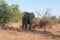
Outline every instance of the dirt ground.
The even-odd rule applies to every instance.
[[[60,40],[60,36],[49,32],[46,32],[46,33],[42,31],[23,31],[19,32],[15,31],[7,30],[0,29],[0,40]]]
[[[45,32],[44,33],[43,29],[40,29],[36,28],[36,30],[28,31],[21,31],[19,32],[15,30],[16,31],[10,30],[5,30],[0,28],[0,40],[60,40],[60,25],[55,25],[57,26],[52,25],[54,26],[50,29],[50,28],[45,30],[48,30]]]

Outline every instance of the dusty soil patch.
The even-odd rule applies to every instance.
[[[30,31],[26,32],[28,31],[17,32],[17,31],[5,30],[0,29],[0,40],[60,40],[60,38],[59,37],[55,37],[48,35],[44,33],[45,34],[31,32]]]

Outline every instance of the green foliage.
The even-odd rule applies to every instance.
[[[22,15],[23,15],[21,11],[19,9],[19,5],[15,4],[10,6],[3,0],[1,0],[0,3],[0,22],[5,22],[6,23],[10,21],[15,22],[19,22],[17,21],[21,20]]]
[[[12,15],[8,12],[8,7],[7,9],[8,5],[9,4],[7,4],[3,1],[0,5],[0,21],[5,22],[7,22],[11,16],[8,15]]]
[[[11,6],[13,13],[12,12],[13,16],[11,19],[11,20],[16,22],[20,20],[21,20],[22,15],[23,15],[21,11],[19,10],[19,6],[16,4]]]

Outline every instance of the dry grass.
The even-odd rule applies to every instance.
[[[48,36],[43,35],[39,34],[41,35],[37,34],[36,34],[28,32],[20,32],[12,31],[8,31],[0,30],[0,40],[51,40],[52,38]],[[47,37],[48,37],[48,38],[47,39]]]
[[[15,31],[20,27],[20,24],[18,23],[14,24],[16,23],[9,23],[10,26],[14,25],[13,26],[13,30],[7,30],[9,29],[5,30],[4,30],[0,28],[0,40],[60,40],[60,25],[52,25],[52,28],[51,29],[49,28],[46,29],[47,32],[44,32],[44,29],[39,28],[41,29],[37,28],[33,29],[35,30],[30,31],[26,31],[18,30],[21,32]],[[19,26],[17,26],[18,24]],[[16,30],[16,28],[17,28],[17,29]]]

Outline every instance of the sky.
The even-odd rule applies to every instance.
[[[47,8],[51,9],[51,15],[56,15],[57,17],[60,16],[60,0],[6,0],[6,2],[10,5],[14,4],[18,4],[21,11],[25,11],[32,12],[38,11],[42,12],[41,15]]]

